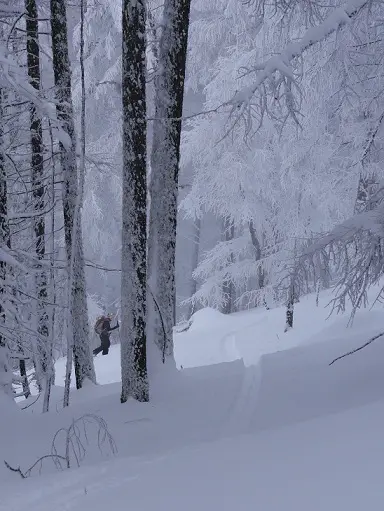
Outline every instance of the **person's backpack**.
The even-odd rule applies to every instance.
[[[96,322],[94,327],[94,331],[99,335],[103,332],[103,326],[106,319],[103,315],[102,317],[98,318]]]

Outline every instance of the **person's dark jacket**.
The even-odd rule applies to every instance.
[[[107,355],[109,353],[109,349],[111,344],[110,339],[110,332],[120,327],[118,321],[115,327],[111,327],[111,322],[109,319],[105,319],[102,326],[102,331],[100,335],[99,335],[101,343],[99,347],[94,350],[93,352],[96,356],[101,350],[103,355]]]

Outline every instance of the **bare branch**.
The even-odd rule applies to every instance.
[[[331,365],[335,363],[337,361],[355,353],[363,349],[374,342],[376,340],[379,338],[384,336],[384,332],[381,332],[381,333],[371,338],[371,339],[361,346],[342,355],[334,359],[329,365]]]

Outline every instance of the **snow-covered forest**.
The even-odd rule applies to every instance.
[[[0,482],[12,481],[3,507],[0,489],[0,510],[93,509],[111,501],[108,491],[86,501],[92,473],[103,481],[97,462],[123,451],[110,467],[112,475],[127,469],[137,510],[157,507],[143,495],[146,477],[154,495],[168,484],[159,477],[166,470],[176,478],[189,462],[196,470],[207,458],[181,455],[148,472],[130,457],[156,455],[209,440],[216,451],[220,440],[251,433],[255,449],[262,447],[276,470],[283,434],[263,444],[260,432],[351,410],[362,424],[350,437],[357,444],[370,426],[370,416],[384,418],[381,366],[384,332],[381,303],[384,293],[384,1],[373,0],[0,0],[0,418],[0,430],[7,431],[0,442]],[[344,501],[343,485],[360,477],[345,462],[334,466],[347,477],[340,481],[340,498],[331,503],[317,497],[327,465],[322,462],[316,472],[317,486],[300,495],[286,482],[294,509],[357,509],[371,491],[364,476],[361,492]],[[230,500],[217,498],[225,484],[218,465],[205,473],[211,483],[204,506],[184,489],[164,497],[158,510],[187,506],[231,510]],[[18,504],[14,499],[25,479],[40,475],[72,488],[71,504],[52,490],[52,508],[44,507],[32,483]],[[294,431],[286,442],[303,451],[332,424],[316,422],[301,435]],[[245,444],[223,445],[230,453],[245,451],[237,462],[262,473],[262,465],[253,466]],[[259,502],[251,496],[242,507],[260,504],[267,510],[283,509],[266,490]],[[363,472],[369,475],[384,458],[370,458],[364,449],[360,453]],[[84,483],[58,473],[56,469],[78,470]],[[123,424],[130,425],[134,445],[124,446]],[[333,431],[341,433],[350,419],[342,414]],[[116,510],[122,508],[123,480],[119,482]],[[304,458],[292,470],[305,479]],[[18,449],[17,442],[26,430],[31,439]],[[241,476],[244,494],[256,489]],[[273,492],[273,477],[259,484]],[[368,508],[379,510],[383,495]],[[359,407],[378,402],[363,414]],[[339,451],[344,462],[350,451]]]

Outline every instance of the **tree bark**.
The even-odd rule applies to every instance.
[[[121,355],[122,385],[121,402],[126,402],[129,396],[141,401],[149,401],[149,387],[147,373],[146,344],[146,298],[147,280],[146,257],[147,229],[147,216],[146,119],[146,56],[146,16],[144,0],[124,0],[122,10],[122,96],[123,118],[123,155],[122,258],[121,305],[122,314]]]
[[[6,312],[3,306],[6,292],[6,276],[7,271],[5,262],[0,259],[0,296],[2,296],[0,303],[0,390],[6,393],[7,395],[12,396],[13,392],[12,385],[12,372],[9,363],[8,342],[2,331],[6,318]],[[10,231],[8,221],[8,203],[7,180],[4,153],[3,105],[3,90],[0,88],[0,243],[1,247],[9,247],[10,243]]]
[[[81,207],[78,194],[78,178],[76,156],[76,141],[73,112],[71,86],[71,73],[68,49],[67,26],[67,17],[65,0],[51,0],[51,23],[53,64],[56,93],[58,118],[61,122],[71,141],[71,148],[67,151],[61,143],[60,148],[61,164],[63,175],[63,200],[65,239],[69,269],[70,295],[70,337],[68,341],[72,343],[76,382],[77,389],[82,388],[85,378],[95,382],[95,375],[93,361],[89,341],[89,332],[86,289],[82,236],[81,219]]]
[[[181,120],[182,115],[190,7],[190,0],[165,0],[164,6],[163,25],[159,48],[159,64],[155,81],[155,119],[153,129],[153,142],[151,156],[150,211],[148,257],[149,286],[161,309],[162,321],[153,300],[149,297],[148,334],[148,342],[151,347],[156,344],[160,351],[153,355],[164,363],[168,360],[174,367],[173,350],[173,328],[175,321],[175,302],[176,298],[175,275],[175,263],[178,184],[180,152]]]
[[[233,283],[230,279],[222,283],[222,293],[224,300],[223,306],[221,308],[221,312],[224,314],[229,314],[234,312],[234,299],[235,291]],[[227,218],[223,220],[223,228],[222,226],[223,234],[223,240],[228,241],[233,240],[235,233],[235,229],[234,222],[230,219]],[[231,258],[233,264],[233,255]]]
[[[285,332],[293,328],[294,310],[295,297],[294,296],[294,290],[293,285],[292,287],[289,291],[289,293],[286,311],[286,319]]]
[[[32,169],[32,192],[35,210],[42,213],[34,218],[35,249],[37,258],[43,260],[46,252],[45,245],[45,218],[43,212],[45,208],[45,198],[43,148],[42,119],[35,105],[31,103],[30,108],[30,134],[32,155],[31,159]],[[45,387],[49,386],[54,368],[52,357],[52,350],[49,345],[51,340],[49,333],[48,316],[46,305],[48,295],[47,290],[47,276],[45,271],[41,271],[36,276],[37,316],[37,328],[38,332],[37,347],[39,369],[44,379]],[[25,0],[27,43],[27,58],[28,74],[30,83],[38,92],[41,86],[40,69],[40,59],[37,4],[35,0]]]

